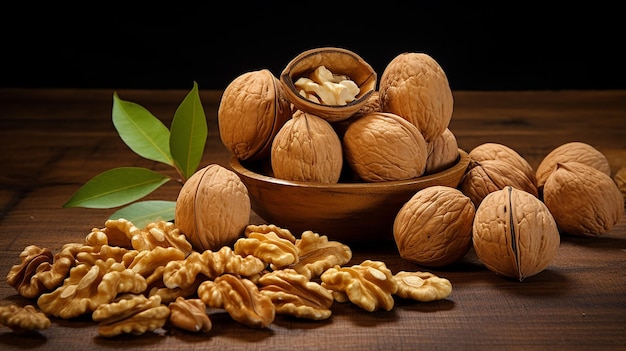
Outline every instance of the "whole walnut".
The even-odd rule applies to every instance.
[[[211,164],[195,172],[185,183],[180,191],[176,202],[175,215],[175,222],[178,229],[185,235],[196,251],[217,250],[224,246],[233,244],[243,233],[250,220],[251,204],[247,189],[239,177],[232,171],[218,164]]]
[[[459,189],[465,194],[470,197],[476,206],[478,207],[485,197],[492,192],[503,189],[507,186],[512,186],[538,197],[538,191],[534,182],[534,178],[518,168],[511,166],[510,162],[499,159],[489,159],[478,162],[470,159],[469,165],[459,184]]]
[[[506,162],[511,166],[517,168],[523,172],[532,183],[536,186],[537,182],[535,172],[530,163],[516,151],[510,147],[502,144],[492,142],[488,142],[479,145],[473,148],[468,154],[471,160],[478,162],[489,160],[500,160]]]
[[[543,189],[544,202],[553,215],[560,229],[565,233],[578,236],[598,236],[607,233],[617,224],[624,212],[624,201],[620,190],[612,178],[605,173],[591,166],[577,162],[566,162],[557,164],[545,182]]]
[[[560,235],[554,218],[544,203],[533,195],[510,186],[506,186],[502,189],[488,194],[477,209],[472,230],[473,246],[478,257],[488,269],[500,275],[517,279],[521,281],[526,278],[537,274],[544,270],[553,260],[560,244]]]
[[[427,143],[428,152],[428,156],[426,165],[425,174],[431,174],[439,172],[449,168],[456,163],[459,157],[458,143],[454,134],[450,129],[446,128],[446,130],[438,137],[432,141]]]
[[[453,110],[453,95],[445,72],[434,58],[425,53],[407,52],[397,56],[389,62],[381,76],[379,84],[380,105],[382,111],[396,114],[406,119],[418,127],[427,142],[434,140],[447,128],[451,119]]]
[[[291,120],[286,122],[274,138],[271,150],[271,166],[275,177],[286,180],[327,183],[337,183],[340,177],[343,164],[343,153],[340,139],[329,122],[322,118],[296,109]]]
[[[345,156],[347,162],[360,179],[367,182],[374,182],[412,179],[420,176],[424,173],[428,154],[426,142],[417,127],[401,117],[391,113],[374,112],[360,118],[349,125],[343,137],[343,148]]]
[[[562,163],[572,161],[586,164],[593,167],[610,176],[611,172],[610,164],[604,154],[589,144],[582,142],[568,142],[557,147],[547,154],[542,160],[538,166],[536,171],[537,185],[540,189],[544,185],[551,172],[555,170],[557,163]]]
[[[218,121],[220,137],[225,147],[241,160],[258,159],[269,157],[272,140],[280,128],[291,116],[291,106],[278,79],[268,69],[262,69],[245,73],[237,77],[226,87],[221,98],[218,113]]]
[[[408,200],[399,211],[394,220],[393,231],[394,238],[401,257],[412,262],[426,266],[437,267],[454,263],[464,256],[472,246],[472,224],[475,213],[475,208],[471,200],[456,188],[444,186],[431,186],[419,191]]]

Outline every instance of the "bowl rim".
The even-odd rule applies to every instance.
[[[230,163],[231,168],[237,173],[257,181],[284,186],[301,187],[325,189],[372,189],[394,187],[410,186],[415,184],[424,183],[443,176],[461,171],[465,172],[470,162],[469,154],[461,148],[458,148],[459,157],[454,165],[442,171],[406,180],[401,180],[378,182],[350,182],[328,183],[313,182],[293,181],[281,179],[255,172],[249,169],[242,164],[242,160],[239,160],[235,155],[231,156]]]

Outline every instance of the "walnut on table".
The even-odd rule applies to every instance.
[[[270,325],[273,321],[275,317],[276,311],[275,307],[270,297],[260,292],[256,284],[248,279],[238,277],[232,274],[224,274],[212,280],[203,281],[198,288],[198,296],[209,307],[225,309],[234,320],[244,325],[255,328],[264,328]]]
[[[308,277],[292,269],[284,269],[271,272],[261,276],[258,282],[260,292],[270,297],[276,308],[276,313],[281,314],[294,316],[300,318],[316,320],[321,320],[329,318],[332,313],[330,308],[334,300],[332,293],[327,289],[315,282],[310,281]]]
[[[325,271],[321,276],[322,286],[332,291],[336,301],[341,302],[348,300],[367,311],[372,312],[382,308],[388,311],[392,309],[394,305],[393,295],[398,291],[398,285],[391,272],[386,266],[384,262],[379,261],[365,260],[361,264],[348,267],[344,267],[336,266]]]
[[[46,315],[38,310],[32,305],[27,305],[23,307],[19,307],[13,304],[6,306],[0,306],[0,324],[4,325],[12,329],[13,331],[18,333],[27,331],[47,329],[50,325],[50,321]]]
[[[295,244],[298,252],[299,261],[288,266],[310,279],[319,277],[323,272],[332,267],[337,266],[341,266],[349,262],[352,257],[352,250],[346,245],[336,241],[329,241],[327,236],[318,234],[308,230],[302,233],[301,238],[296,240]]]
[[[287,266],[298,262],[298,251],[294,243],[287,239],[282,238],[272,231],[266,233],[254,232],[249,233],[247,238],[241,238],[236,241],[234,245],[234,252],[239,255],[244,256],[252,255],[278,268]]]
[[[260,259],[254,256],[242,256],[237,254],[229,246],[223,246],[220,250],[216,251],[206,250],[201,253],[194,251],[184,259],[168,262],[163,273],[163,281],[166,287],[171,289],[176,288],[186,288],[190,286],[198,279],[198,275],[202,274],[207,278],[213,279],[225,273],[230,273],[245,276],[251,276],[259,273],[266,267],[265,263]]]
[[[45,313],[65,319],[73,318],[94,310],[100,305],[111,302],[119,293],[142,293],[148,288],[144,277],[111,258],[106,261],[98,260],[94,265],[80,264],[71,269],[68,277],[64,280],[63,284],[51,292],[40,295],[37,301],[39,308]]]
[[[442,278],[428,272],[414,272],[400,271],[393,276],[398,285],[398,289],[396,295],[402,298],[411,299],[423,302],[428,302],[447,298],[452,293],[452,285],[448,279]]]
[[[21,296],[28,298],[35,298],[43,293],[52,291],[63,283],[71,268],[75,266],[75,255],[82,244],[69,243],[63,246],[62,250],[53,256],[51,251],[46,248],[41,248],[35,245],[30,245],[24,248],[20,255],[21,263],[12,267],[8,273],[6,279],[7,283],[15,288]]]
[[[179,297],[174,301],[169,304],[170,314],[169,321],[174,327],[193,332],[209,332],[212,328],[212,323],[206,311],[206,306],[203,301],[197,298],[190,299],[186,299],[183,297]]]
[[[92,313],[92,320],[99,322],[98,329],[98,335],[106,337],[111,337],[126,333],[127,334],[140,335],[150,331],[154,331],[164,326],[170,315],[170,309],[161,303],[161,298],[157,295],[146,298],[144,295],[127,294],[123,294],[108,303],[99,305]]]

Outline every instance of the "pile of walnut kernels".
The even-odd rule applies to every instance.
[[[392,310],[395,296],[425,302],[447,298],[452,290],[451,282],[427,272],[391,272],[383,262],[367,260],[357,265],[345,266],[353,256],[348,246],[311,231],[304,231],[298,239],[289,230],[272,225],[248,225],[244,234],[232,246],[224,246],[217,251],[197,252],[172,222],[158,221],[140,229],[127,220],[106,220],[104,229],[93,228],[82,243],[67,243],[56,253],[34,245],[27,246],[20,255],[21,263],[11,267],[6,280],[22,297],[36,300],[36,306],[0,306],[0,322],[16,332],[45,329],[50,326],[49,316],[65,319],[91,314],[92,320],[98,323],[98,334],[104,338],[124,334],[142,334],[175,327],[190,332],[208,332],[212,329],[211,312],[226,311],[235,321],[254,328],[267,328],[278,314],[313,320],[322,320],[331,317],[331,305],[335,302],[350,302],[369,312],[381,309]]]

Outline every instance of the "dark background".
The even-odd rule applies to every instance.
[[[446,73],[453,90],[505,90],[626,89],[624,42],[625,30],[619,8],[599,2],[562,6],[523,2],[406,2],[380,1],[372,4],[319,2],[293,3],[270,2],[193,4],[159,7],[155,5],[132,11],[123,4],[91,5],[87,8],[24,7],[4,13],[2,28],[3,46],[3,70],[0,87],[191,89],[195,80],[200,89],[223,89],[235,78],[244,72],[266,68],[278,76],[286,64],[300,52],[314,47],[335,46],[351,49],[371,64],[380,76],[388,62],[401,52],[426,52],[438,61]]]

